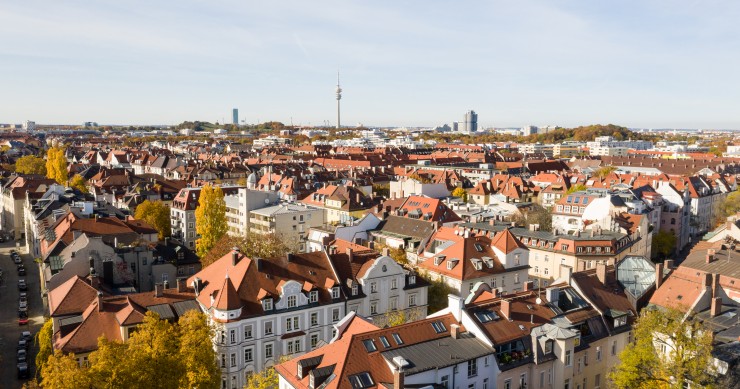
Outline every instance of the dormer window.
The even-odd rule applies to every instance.
[[[409,285],[414,285],[416,282],[416,275],[410,275],[408,281]]]
[[[287,299],[287,306],[288,308],[292,308],[296,307],[296,300],[297,300],[296,296],[288,296]]]
[[[553,351],[553,347],[554,341],[552,340],[548,340],[545,342],[545,346],[544,353],[547,354],[551,354]]]
[[[614,319],[614,326],[615,328],[620,327],[627,324],[627,318],[626,316],[622,316]]]
[[[309,292],[309,301],[310,303],[314,303],[318,302],[318,291],[314,291],[316,290]]]
[[[263,310],[266,311],[271,311],[273,308],[273,302],[272,298],[266,298],[262,300]]]
[[[332,299],[337,299],[341,296],[340,295],[339,287],[334,287],[330,289],[332,290],[331,291]]]
[[[358,286],[357,284],[353,284],[352,287],[352,296],[356,296],[358,293]]]

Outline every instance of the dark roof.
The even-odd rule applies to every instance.
[[[401,348],[397,348],[386,351],[381,354],[389,364],[393,365],[392,359],[397,356],[401,356],[409,362],[410,366],[405,369],[406,374],[410,375],[429,370],[441,368],[457,364],[461,361],[474,359],[491,354],[495,351],[479,340],[473,335],[469,333],[461,333],[457,339],[450,336],[440,339],[424,342]]]
[[[393,216],[389,216],[379,227],[378,231],[385,233],[390,233],[414,238],[422,240],[430,236],[434,231],[434,223],[429,221]]]

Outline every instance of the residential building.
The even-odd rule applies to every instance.
[[[283,242],[301,252],[308,251],[308,232],[310,228],[320,226],[324,224],[324,210],[304,204],[288,203],[284,203],[268,207],[253,210],[249,212],[249,231],[255,236],[269,234],[275,234],[280,236]]]
[[[250,229],[251,219],[249,213],[253,210],[268,207],[279,202],[278,195],[272,191],[261,191],[245,188],[239,188],[236,193],[225,195],[224,198],[226,205],[226,218],[228,229],[227,233],[234,236],[246,236]]]
[[[0,227],[2,231],[11,235],[16,240],[24,239],[26,230],[25,226],[24,211],[24,204],[28,193],[36,194],[33,197],[39,198],[55,183],[54,180],[38,177],[11,176],[2,188],[2,208],[0,214]]]
[[[373,206],[373,201],[358,188],[354,186],[338,185],[328,185],[310,194],[299,202],[303,203],[321,208],[325,210],[325,219],[327,223],[343,223],[352,221],[361,218],[367,210]]]

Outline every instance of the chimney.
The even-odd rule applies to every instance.
[[[511,309],[510,304],[511,304],[509,300],[502,300],[501,303],[500,310],[503,316],[505,316],[507,320],[511,321]]]
[[[290,252],[289,251],[286,255],[287,262],[293,262],[294,258],[294,254]]]
[[[493,218],[489,219],[489,224],[490,226],[494,226],[495,224],[495,220],[496,219]]]
[[[663,280],[664,265],[663,263],[659,263],[655,265],[655,269],[656,273],[655,275],[656,281],[656,290],[660,288],[662,284]]]
[[[457,324],[451,324],[450,329],[450,333],[452,338],[455,339],[459,339],[460,331],[460,326]]]
[[[156,284],[155,285],[155,297],[162,297],[163,295],[163,291],[164,287],[163,284],[159,283],[158,283]]]
[[[712,274],[708,273],[705,273],[704,276],[703,285],[706,289],[707,288],[712,286]]]
[[[382,255],[385,256],[390,256],[390,249],[388,247],[384,247],[382,250]]]
[[[184,293],[186,290],[187,289],[186,284],[186,278],[182,277],[176,279],[177,292],[180,293]]]
[[[92,278],[96,277],[96,273],[94,263],[94,258],[91,256],[89,256],[89,261],[90,277]]]
[[[232,266],[236,266],[239,261],[239,257],[240,249],[237,247],[233,247],[232,250]]]
[[[534,285],[533,281],[528,281],[524,283],[524,291],[530,291],[534,289]]]
[[[98,312],[102,312],[103,310],[103,303],[102,299],[103,297],[103,293],[99,291],[98,290],[97,295]]]
[[[491,293],[494,299],[499,297],[499,292],[498,288],[492,288],[491,291]]]
[[[606,285],[606,265],[603,263],[597,263],[596,266],[596,273],[597,277],[602,284],[602,285]]]
[[[714,297],[713,299],[712,297],[710,312],[711,317],[715,317],[721,314],[722,310],[722,298],[720,297]]]
[[[672,270],[674,267],[674,261],[672,260],[665,260],[664,262],[664,266],[665,270]]]
[[[349,246],[346,250],[346,253],[348,257],[349,262],[351,263],[353,260],[353,249],[350,247]]]
[[[405,377],[404,367],[408,364],[403,358],[399,356],[394,358],[394,364],[397,364],[393,370],[393,389],[404,389],[405,385],[404,383]],[[395,360],[398,358],[400,361]]]
[[[358,193],[356,193],[356,203],[358,203],[358,205],[361,201],[361,195],[358,191]]]
[[[720,274],[715,272],[712,276],[712,297],[718,297],[719,289],[720,288],[719,281]]]
[[[714,259],[715,251],[714,249],[709,249],[708,251],[707,249],[706,262],[707,264],[711,263]]]

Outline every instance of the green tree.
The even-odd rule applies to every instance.
[[[18,158],[15,163],[15,172],[22,174],[29,174],[46,175],[46,162],[41,158],[32,155],[29,155]]]
[[[659,230],[653,237],[652,241],[652,245],[654,252],[660,257],[658,258],[664,259],[673,252],[676,246],[677,239],[675,235],[665,231]]]
[[[47,151],[46,170],[47,177],[53,179],[60,184],[66,184],[68,177],[67,166],[68,166],[65,154],[64,149],[60,147],[52,147]]]
[[[53,334],[53,320],[47,319],[35,337],[36,343],[39,349],[35,359],[36,371],[37,373],[42,371],[48,359],[53,353],[53,346],[52,342]]]
[[[140,219],[145,221],[158,231],[158,238],[161,240],[171,235],[170,207],[165,204],[161,201],[153,201],[145,200],[136,207],[135,216],[136,219]]]
[[[713,221],[715,225],[719,224],[725,221],[728,216],[735,215],[740,209],[740,191],[735,191],[728,194],[722,201],[718,203],[714,212],[714,219]]]
[[[205,267],[216,261],[228,253],[235,247],[239,248],[241,253],[251,258],[270,258],[282,255],[288,252],[298,252],[298,242],[296,242],[284,239],[281,234],[258,234],[249,232],[246,237],[238,237],[226,234],[220,238],[207,254],[200,258],[202,266]]]
[[[613,166],[602,166],[593,173],[594,176],[598,178],[603,179],[607,177],[608,175],[617,170],[617,167]]]
[[[542,231],[552,232],[552,216],[550,210],[539,205],[535,204],[531,206],[526,214],[526,227],[528,230],[530,225],[535,224],[539,225],[539,230]]]
[[[569,194],[576,193],[574,192],[584,191],[588,189],[588,188],[586,185],[582,184],[577,184],[573,185],[568,189],[566,193]]]
[[[227,230],[227,226],[225,214],[226,210],[223,192],[219,186],[214,187],[207,183],[201,190],[199,200],[199,204],[195,211],[196,223],[196,233],[200,236],[196,242],[196,252],[201,257],[205,256],[218,240],[226,234]]]
[[[216,363],[216,355],[211,342],[203,341],[213,337],[213,330],[209,325],[205,315],[195,310],[190,310],[179,319],[180,339],[180,361],[184,366],[185,373],[180,379],[179,388],[218,388],[221,380],[221,371]]]
[[[83,177],[78,174],[75,174],[70,181],[69,186],[78,190],[83,193],[88,193],[89,191],[87,187],[87,182]]]
[[[703,387],[713,387],[712,340],[712,332],[702,327],[700,322],[689,319],[685,320],[683,312],[673,309],[655,310],[643,310],[634,328],[635,341],[629,344],[619,355],[620,363],[608,374],[614,387],[619,389],[646,388],[682,388],[690,382],[692,387],[697,384]],[[658,351],[662,349],[666,352]]]
[[[461,187],[457,187],[452,193],[452,196],[462,198],[463,202],[467,202],[468,200],[468,194],[466,190]]]
[[[428,274],[422,272],[419,276],[426,280],[430,285],[428,291],[428,313],[431,314],[447,307],[448,307],[448,296],[453,290],[442,280],[438,278],[433,278]]]
[[[385,198],[389,198],[390,196],[390,184],[373,184],[373,189],[372,189],[376,196],[384,197]]]

